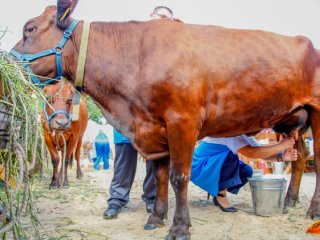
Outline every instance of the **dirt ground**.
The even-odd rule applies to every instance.
[[[113,174],[113,162],[111,161],[109,170],[94,171],[92,166],[83,169],[85,177],[79,181],[75,176],[75,168],[69,171],[70,188],[58,190],[48,190],[49,178],[35,184],[35,200],[38,210],[38,217],[43,226],[40,231],[44,239],[110,239],[114,240],[149,239],[165,239],[172,222],[175,202],[174,193],[170,187],[168,220],[165,221],[165,227],[146,232],[143,228],[148,216],[145,210],[145,205],[141,199],[143,178],[145,174],[145,164],[139,160],[136,178],[130,196],[130,201],[126,208],[120,213],[117,219],[109,220],[104,220],[102,215],[107,205],[108,191]],[[189,187],[189,206],[192,224],[191,232],[193,240],[220,239],[226,240],[230,239],[245,240],[251,239],[258,240],[266,239],[271,240],[294,240],[319,239],[319,236],[306,234],[305,229],[315,221],[306,218],[306,212],[315,187],[315,174],[304,175],[300,196],[301,201],[295,209],[291,209],[288,214],[272,217],[262,217],[252,214],[252,202],[249,186],[244,187],[237,196],[230,197],[231,201],[240,210],[236,213],[225,213],[212,204],[212,200],[207,201],[206,193],[191,183]],[[30,226],[27,221],[25,226]]]

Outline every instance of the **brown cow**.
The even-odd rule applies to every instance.
[[[93,143],[89,141],[85,141],[82,145],[83,153],[84,157],[88,158],[89,162],[92,161],[89,155],[89,151],[92,150],[93,144]]]
[[[187,201],[187,189],[193,152],[196,141],[206,136],[227,137],[248,133],[271,127],[286,120],[295,112],[303,108],[308,111],[314,138],[317,180],[316,190],[308,212],[311,217],[320,216],[320,55],[306,37],[289,37],[263,31],[239,30],[210,26],[191,25],[169,20],[153,20],[144,22],[109,23],[97,22],[91,24],[87,55],[84,75],[83,90],[102,106],[105,115],[110,123],[131,140],[136,149],[148,160],[154,160],[156,173],[157,193],[154,213],[148,220],[146,229],[162,225],[168,209],[168,184],[169,178],[176,195],[176,210],[168,239],[190,239],[189,229],[191,225]],[[39,57],[38,52],[56,47],[63,35],[63,31],[75,23],[70,15],[78,1],[58,0],[58,7],[48,7],[42,15],[28,21],[24,27],[23,38],[14,48],[12,54],[23,60],[33,61],[37,57],[37,63],[30,66],[36,74],[51,78],[58,75],[55,57]],[[75,81],[78,55],[83,25],[80,21],[63,49],[62,72],[71,82]]]
[[[67,169],[68,165],[72,163],[73,155],[75,149],[75,158],[77,162],[77,178],[81,178],[83,175],[80,166],[80,157],[82,142],[82,138],[86,128],[88,119],[87,107],[85,102],[82,98],[80,102],[79,120],[73,122],[71,118],[72,103],[74,95],[74,87],[68,82],[61,81],[58,83],[53,85],[49,85],[44,88],[44,91],[47,97],[47,102],[41,115],[43,121],[44,137],[51,156],[52,164],[54,169],[51,183],[50,184],[50,188],[55,188],[59,187],[61,176],[62,173],[58,174],[59,158],[58,150],[62,150],[62,157],[64,154],[64,142],[59,133],[62,133],[66,141],[65,168],[64,175],[65,177],[63,185],[68,187],[68,182]]]

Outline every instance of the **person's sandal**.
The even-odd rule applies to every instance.
[[[222,211],[227,212],[237,212],[238,210],[238,209],[234,207],[230,207],[226,208],[224,207],[218,202],[217,197],[214,196],[213,199],[214,204],[219,207]],[[220,194],[217,195],[220,197],[226,197],[226,195]]]

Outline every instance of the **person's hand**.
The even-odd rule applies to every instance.
[[[287,150],[283,153],[282,159],[283,157],[283,161],[296,161],[298,157],[298,151],[296,149],[292,148]]]
[[[297,141],[299,137],[299,133],[296,129],[292,134],[292,135],[296,141]]]
[[[284,148],[284,150],[287,150],[292,149],[295,143],[295,138],[291,136],[292,137],[283,138],[281,142],[280,143]]]

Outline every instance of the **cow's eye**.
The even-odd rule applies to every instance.
[[[36,27],[34,26],[29,26],[26,28],[26,32],[31,33],[35,31],[36,29]]]

